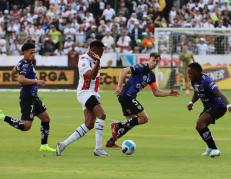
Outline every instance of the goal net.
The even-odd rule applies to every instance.
[[[231,61],[230,57],[231,53],[231,28],[223,29],[212,28],[208,29],[196,28],[155,28],[155,51],[162,53],[162,60],[160,66],[158,70],[158,80],[161,88],[184,88],[184,79],[182,73],[182,64],[179,59],[179,57],[182,52],[182,48],[185,44],[187,46],[188,50],[192,52],[196,61],[200,63],[203,67],[206,65],[216,66],[219,65],[231,65]]]

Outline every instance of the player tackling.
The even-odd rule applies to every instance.
[[[204,108],[199,117],[196,124],[196,129],[208,147],[202,155],[205,156],[215,157],[220,155],[220,151],[217,147],[213,138],[211,132],[208,127],[211,124],[215,124],[215,121],[220,118],[225,114],[227,110],[231,113],[231,105],[218,87],[215,83],[209,76],[201,72],[203,71],[201,66],[199,63],[193,62],[195,63],[191,63],[188,67],[189,67],[188,74],[191,81],[192,86],[194,89],[194,94],[191,101],[189,103],[187,107],[190,112],[193,108],[193,105],[199,98],[203,104]]]
[[[80,56],[78,65],[79,71],[79,82],[77,90],[77,98],[79,102],[83,108],[85,118],[85,122],[78,127],[75,132],[62,142],[57,142],[56,155],[59,156],[63,152],[66,147],[76,140],[82,137],[90,130],[95,126],[96,130],[96,144],[94,152],[93,152],[95,156],[108,156],[107,152],[102,148],[102,138],[104,127],[104,123],[106,116],[104,111],[99,101],[99,92],[98,94],[99,86],[99,79],[100,59],[103,54],[104,48],[104,44],[100,41],[96,40],[91,42],[89,52],[81,56]]]
[[[148,63],[144,64],[138,64],[132,67],[124,68],[121,72],[119,78],[118,85],[116,89],[116,94],[121,105],[123,113],[126,118],[126,120],[122,122],[114,123],[111,124],[112,132],[112,137],[107,141],[106,146],[109,147],[119,147],[115,142],[116,140],[121,137],[134,127],[134,126],[146,123],[148,122],[148,116],[143,107],[136,99],[137,93],[148,85],[149,85],[152,90],[153,94],[158,97],[175,96],[179,96],[178,92],[174,91],[166,92],[159,90],[157,86],[155,74],[152,71],[159,63],[161,59],[160,54],[156,53],[151,53],[149,59]],[[125,84],[125,79],[128,74],[132,74],[126,83]]]

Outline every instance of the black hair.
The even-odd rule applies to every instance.
[[[34,49],[35,47],[35,45],[33,43],[29,42],[25,43],[24,43],[21,49],[22,53],[23,52],[30,49]]]
[[[101,41],[97,40],[95,40],[90,43],[90,48],[96,47],[97,48],[103,48],[104,46],[104,45]]]
[[[190,64],[189,63],[188,67],[194,69],[198,70],[200,72],[204,71],[203,70],[200,64],[196,62],[194,62]]]
[[[150,57],[159,58],[157,57],[161,58],[160,54],[156,52],[152,52],[150,55]]]

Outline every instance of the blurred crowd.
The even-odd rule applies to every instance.
[[[73,0],[53,0],[17,1],[10,3],[11,1],[0,0],[0,54],[19,55],[22,44],[26,41],[33,41],[36,45],[36,51],[41,55],[49,56],[54,55],[67,55],[72,52],[81,54],[87,51],[89,42],[95,39],[100,39],[106,45],[106,52],[133,53],[150,53],[155,48],[155,39],[154,37],[155,29],[159,27],[210,28],[218,28],[220,29],[231,28],[231,4],[229,0],[184,0],[174,1],[177,3],[172,3],[170,8],[166,11],[168,4],[165,0]],[[205,49],[205,53],[209,52],[208,43],[215,45],[217,39],[206,41],[211,38],[196,38],[204,45],[200,47]],[[179,35],[175,42],[190,43],[195,43],[186,39],[181,40],[185,36]],[[230,52],[231,41],[230,37],[224,40],[225,46]],[[194,46],[194,53],[199,53],[199,46]]]

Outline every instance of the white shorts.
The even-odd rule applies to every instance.
[[[77,94],[77,99],[82,106],[83,110],[84,109],[86,108],[85,104],[88,99],[93,95],[96,96],[96,97],[99,101],[100,97],[99,94],[95,92],[89,91],[85,91],[87,92],[82,92],[81,94]]]

